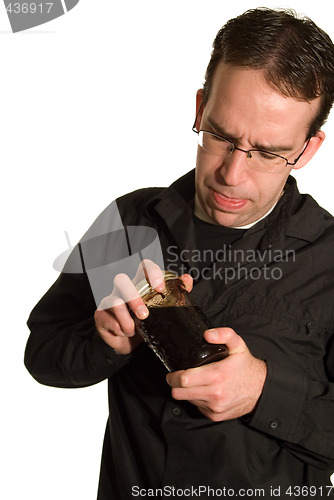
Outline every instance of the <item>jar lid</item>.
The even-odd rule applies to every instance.
[[[147,280],[148,279],[144,278],[136,285],[136,288],[140,296],[142,297],[148,292],[152,290],[153,290],[150,284]],[[165,281],[178,278],[178,276],[175,272],[167,270],[163,270],[162,273]]]

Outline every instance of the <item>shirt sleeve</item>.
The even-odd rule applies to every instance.
[[[58,387],[82,387],[95,384],[111,376],[118,370],[128,363],[133,354],[125,355],[119,354],[106,344],[96,331],[94,317],[96,307],[86,274],[69,274],[63,273],[32,311],[28,320],[28,326],[31,332],[26,346],[24,359],[25,365],[32,376],[39,382],[46,385]]]
[[[301,460],[320,469],[333,468],[334,462],[334,385],[330,380],[315,380],[308,378],[305,374],[297,373],[293,371],[283,370],[273,362],[268,362],[268,373],[263,392],[253,415],[246,420],[247,424],[281,441],[282,445]]]

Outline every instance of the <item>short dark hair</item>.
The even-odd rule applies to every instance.
[[[278,9],[260,8],[250,10],[226,23],[218,33],[214,41],[211,59],[206,70],[203,98],[205,105],[209,97],[215,70],[220,62],[237,66],[249,67],[253,69],[262,69],[269,84],[285,96],[309,102],[318,97],[322,97],[319,112],[310,126],[308,138],[312,137],[320,129],[327,119],[334,100],[334,45],[329,36],[307,17],[300,17],[291,9]]]

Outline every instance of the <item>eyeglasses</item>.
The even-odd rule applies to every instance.
[[[198,136],[198,143],[201,148],[210,154],[224,158],[232,155],[235,150],[241,151],[247,154],[247,162],[250,167],[263,172],[272,173],[282,173],[288,165],[293,166],[297,163],[305,151],[310,141],[309,138],[303,150],[293,162],[289,162],[285,157],[268,151],[257,149],[244,150],[236,146],[231,140],[209,131],[204,130],[196,131],[196,119],[192,129]]]

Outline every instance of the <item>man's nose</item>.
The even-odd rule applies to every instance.
[[[220,172],[225,181],[227,185],[236,186],[240,184],[246,180],[248,173],[247,156],[247,152],[242,151],[235,148],[231,153],[224,158],[221,163]]]

